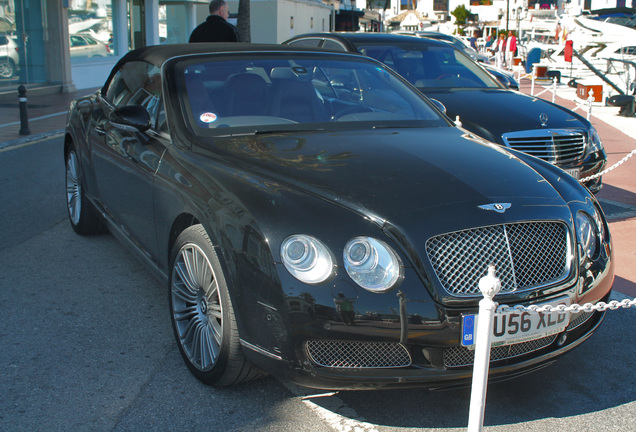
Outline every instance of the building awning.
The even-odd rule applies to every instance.
[[[365,12],[363,10],[355,9],[340,9],[336,11],[336,15],[348,16],[360,18],[364,16]]]

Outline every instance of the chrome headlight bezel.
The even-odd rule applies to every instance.
[[[350,277],[360,286],[369,291],[379,293],[385,292],[395,287],[403,277],[403,266],[399,257],[395,251],[383,241],[370,237],[360,236],[352,239],[346,244],[343,252],[343,256],[345,269]]]
[[[281,245],[280,252],[282,261],[287,270],[296,278],[302,282],[313,285],[324,283],[325,281],[330,280],[335,273],[336,264],[332,253],[324,244],[314,237],[302,234],[295,234],[286,238]]]
[[[597,255],[600,249],[600,232],[595,217],[583,211],[577,211],[575,219],[576,238],[581,262],[588,260],[593,260]]]
[[[595,128],[592,126],[588,133],[588,153],[591,153],[603,151],[604,149],[601,138]]]

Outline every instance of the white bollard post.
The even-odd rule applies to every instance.
[[[493,264],[488,267],[488,275],[481,278],[479,282],[479,288],[484,298],[480,301],[475,344],[475,352],[470,405],[468,427],[468,432],[478,432],[482,431],[483,425],[491,346],[491,340],[494,316],[497,307],[497,303],[493,301],[493,297],[501,290],[501,282],[495,275],[495,268]]]
[[[531,86],[531,96],[534,96],[535,78],[536,72],[536,65],[533,65],[532,75]]]
[[[588,105],[587,120],[589,121],[591,117],[592,107],[593,97],[594,93],[593,89],[590,89],[588,93],[588,100],[587,98]]]
[[[557,84],[557,78],[555,77],[553,77],[553,81],[552,98],[552,103],[555,103],[556,98]]]

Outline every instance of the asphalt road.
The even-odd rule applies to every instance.
[[[415,390],[360,392],[344,392],[318,397],[316,391],[299,389],[267,378],[233,388],[219,389],[203,386],[187,372],[174,342],[167,309],[167,290],[109,234],[92,237],[76,236],[66,219],[62,143],[60,138],[0,152],[0,360],[0,431],[8,431],[334,431],[464,431],[468,420],[469,389],[442,391]],[[610,311],[598,332],[583,345],[540,372],[489,386],[485,419],[486,431],[636,431],[636,376],[634,369],[636,309]]]

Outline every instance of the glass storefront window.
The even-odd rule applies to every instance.
[[[159,3],[159,38],[161,44],[166,44],[187,43],[190,35],[188,28],[187,11],[185,3],[180,4],[172,2],[168,4],[161,1]]]
[[[0,86],[10,85],[18,81],[20,70],[20,62],[18,36],[17,33],[15,8],[13,0],[0,0]]]
[[[113,42],[113,31],[112,8],[111,0],[69,0],[68,20],[71,63],[85,62],[114,55]]]

